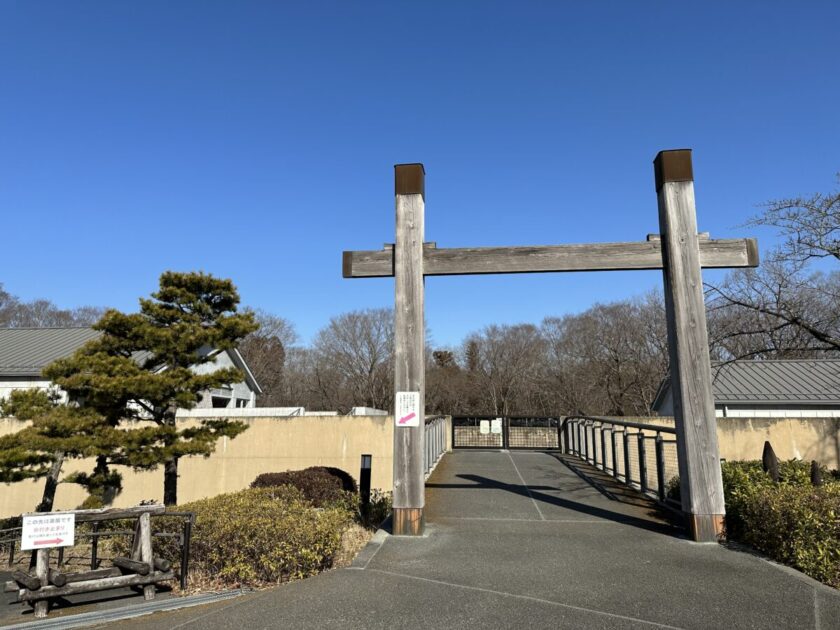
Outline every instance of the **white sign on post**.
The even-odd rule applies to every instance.
[[[489,434],[490,432],[490,422],[487,420],[481,420],[480,423],[480,434]]]
[[[494,434],[502,434],[502,418],[496,418],[491,421],[491,432]]]
[[[395,425],[398,427],[420,427],[420,392],[397,392],[395,404]]]
[[[24,515],[22,525],[22,535],[21,550],[32,550],[56,547],[74,546],[75,530],[75,514],[69,513],[43,513],[45,514]]]

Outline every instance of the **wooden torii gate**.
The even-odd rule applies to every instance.
[[[671,378],[683,509],[693,540],[714,541],[722,537],[724,509],[701,268],[757,267],[758,252],[756,239],[711,239],[697,233],[691,150],[660,151],[653,162],[658,201],[660,233],[640,242],[535,246],[438,249],[434,243],[424,243],[425,171],[422,164],[395,165],[396,244],[374,251],[344,251],[343,274],[346,278],[395,277],[395,416],[393,466],[393,533],[397,535],[421,535],[424,528],[424,474],[423,461],[425,372],[424,349],[424,276],[549,272],[663,269]]]

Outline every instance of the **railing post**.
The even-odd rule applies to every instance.
[[[585,447],[582,430],[583,425],[583,421],[579,420],[576,422],[577,444],[577,453],[578,457],[583,458],[584,449]]]
[[[647,478],[646,459],[644,438],[645,440],[644,432],[640,431],[638,435],[638,453],[639,465],[640,487],[641,491],[645,492],[647,485]]]
[[[602,470],[607,473],[607,462],[606,447],[605,430],[603,423],[601,426],[601,446],[602,466]]]
[[[91,544],[91,560],[90,564],[91,570],[97,570],[98,560],[97,556],[98,554],[98,544],[99,538],[98,533],[100,525],[99,521],[95,521],[92,525],[92,532],[93,534]]]
[[[189,553],[191,540],[192,524],[192,515],[185,520],[183,529],[182,538],[181,558],[180,567],[180,588],[184,591],[187,587],[187,582],[188,578],[190,554]]]
[[[616,443],[616,432],[614,427],[611,431],[612,460],[612,473],[615,478],[618,478],[619,474],[617,466],[616,452],[617,448]]]
[[[659,500],[664,502],[666,497],[665,496],[664,450],[664,442],[660,433],[656,433],[655,448],[657,474],[658,492]]]
[[[631,474],[629,454],[629,437],[626,426],[622,432],[623,438],[623,451],[624,457],[625,479],[625,483],[629,485],[631,484]]]
[[[595,468],[598,468],[598,453],[596,433],[596,424],[594,421],[592,424],[592,445],[593,459],[592,463]]]
[[[590,458],[590,451],[589,447],[590,441],[589,434],[589,430],[585,422],[583,423],[584,441],[584,460],[589,462]]]

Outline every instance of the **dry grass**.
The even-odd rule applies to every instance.
[[[357,523],[352,523],[345,531],[342,536],[340,549],[334,560],[333,568],[341,568],[349,566],[358,553],[364,548],[373,536],[373,532]]]

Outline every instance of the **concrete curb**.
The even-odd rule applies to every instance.
[[[251,591],[240,589],[235,590],[209,593],[142,603],[119,608],[44,619],[9,625],[0,626],[2,630],[68,630],[73,628],[86,627],[130,619],[155,613],[181,609],[231,599],[245,594]]]
[[[375,533],[371,539],[367,544],[357,555],[351,564],[347,569],[353,569],[360,570],[365,569],[384,543],[391,536],[385,529],[380,528]]]

